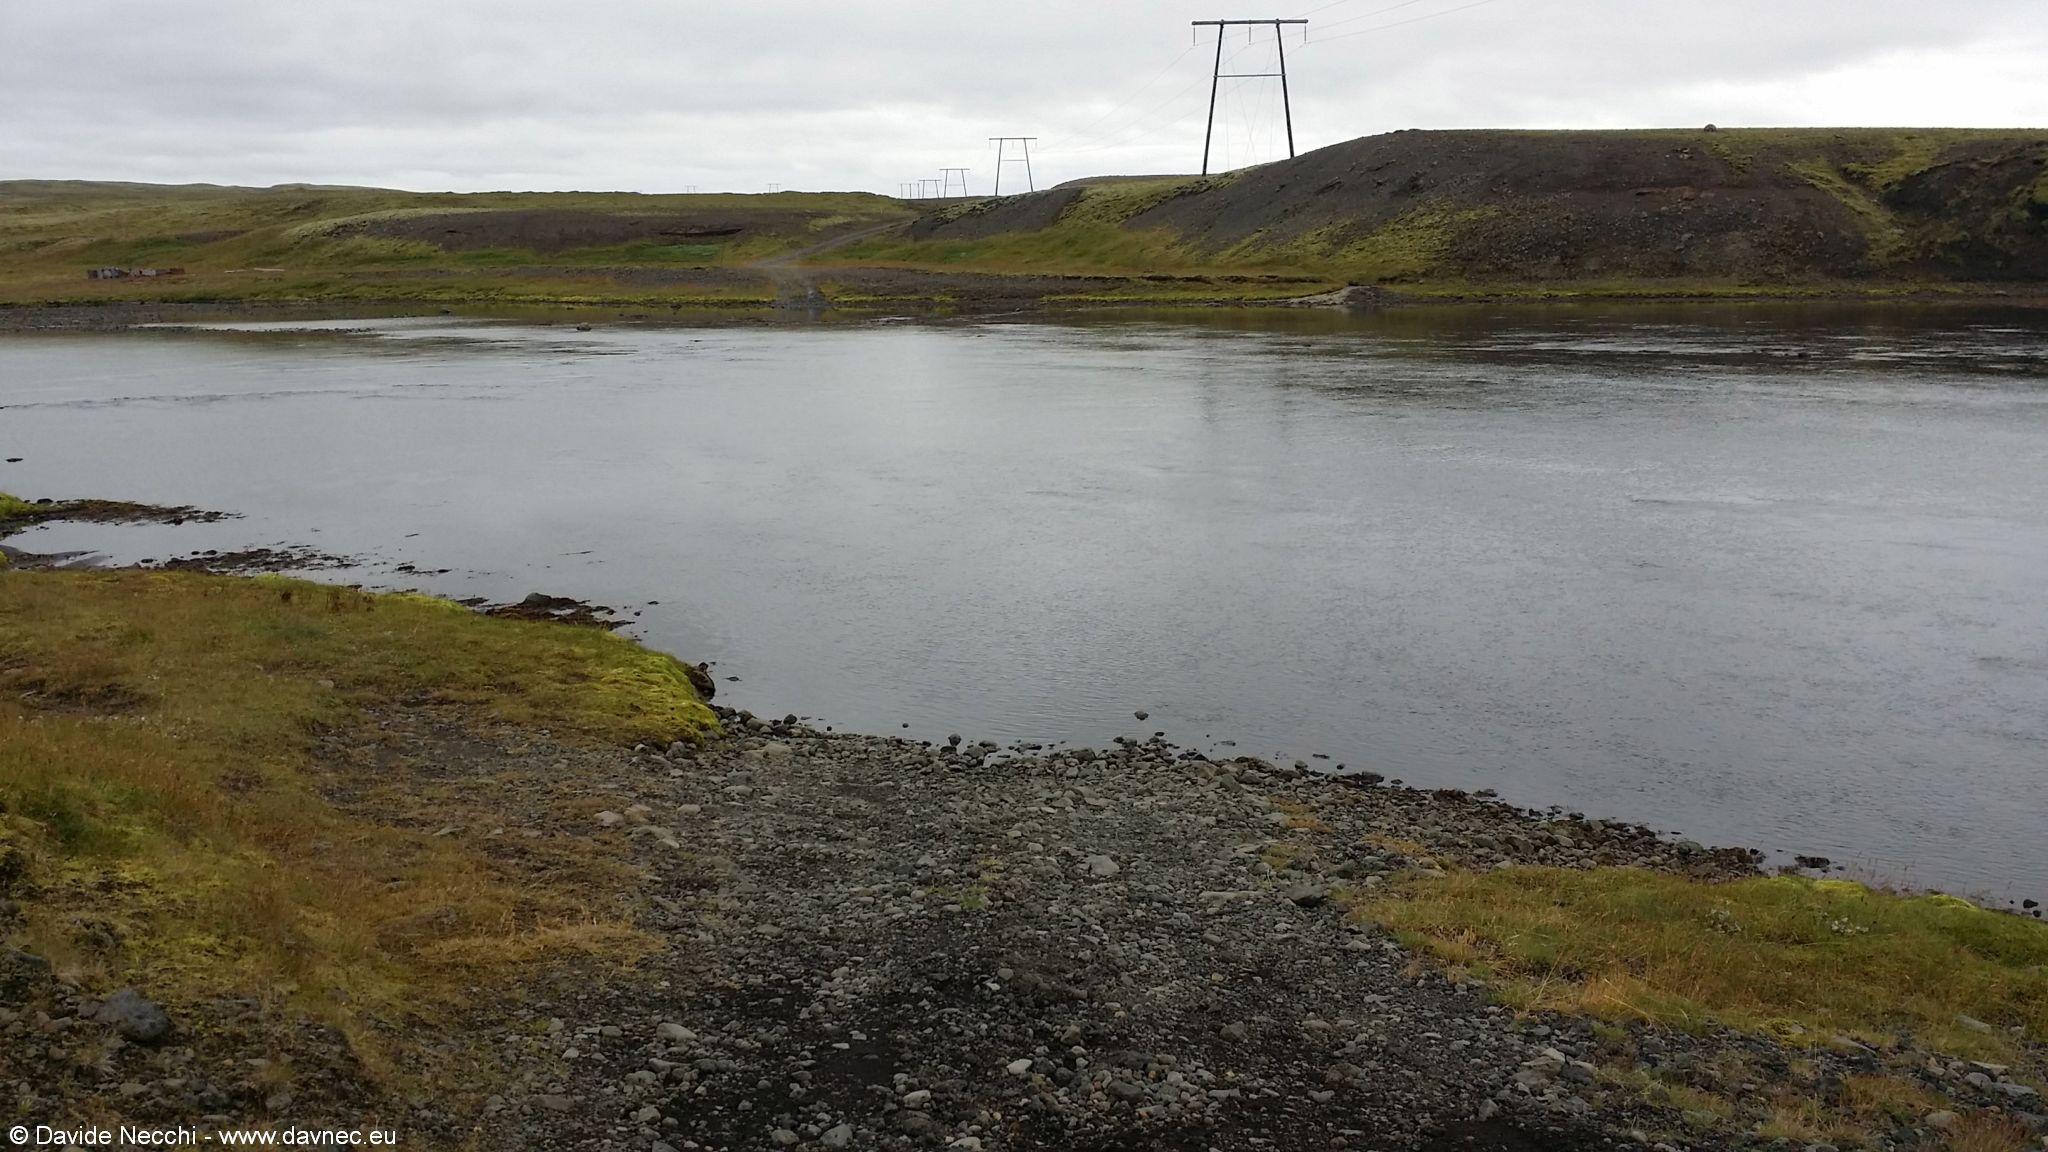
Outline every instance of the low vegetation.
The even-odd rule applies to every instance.
[[[638,195],[621,193],[417,193],[369,188],[161,186],[55,181],[0,182],[0,303],[277,300],[282,301],[556,302],[581,300],[644,305],[722,306],[773,302],[760,283],[716,274],[878,223],[911,218],[911,209],[890,198],[852,193]],[[88,269],[179,269],[178,276],[87,280]]]
[[[1765,129],[1586,132],[1407,132],[1360,139],[1222,177],[1112,181],[942,209],[919,222],[910,235],[848,248],[833,258],[1001,273],[1281,273],[1393,286],[1427,295],[1522,295],[1594,284],[1687,295],[1792,291],[1858,292],[1969,283],[2032,283],[2048,278],[2048,213],[2034,207],[2048,156],[2048,133],[1917,129]]]
[[[1109,179],[1019,196],[929,204],[856,193],[652,196],[588,193],[439,194],[308,186],[257,189],[22,181],[0,184],[0,305],[141,300],[196,303],[593,304],[639,308],[760,307],[775,302],[778,283],[759,262],[794,260],[816,269],[917,274],[862,289],[868,300],[971,305],[972,276],[1095,276],[1127,281],[1056,303],[1180,303],[1270,299],[1296,283],[1389,285],[1415,297],[1637,295],[1882,294],[1910,290],[2007,292],[2048,281],[2048,132],[2010,130],[1866,129],[1702,129],[1633,131],[1398,132],[1354,140],[1230,174]],[[95,267],[182,269],[176,277],[85,279]]]
[[[433,1010],[484,972],[555,950],[600,950],[615,958],[645,947],[622,910],[592,905],[588,893],[624,863],[600,845],[534,840],[524,865],[469,838],[435,836],[436,827],[486,798],[326,756],[336,744],[376,748],[378,709],[398,702],[474,732],[514,728],[565,745],[699,738],[716,724],[675,660],[601,631],[488,618],[444,601],[276,579],[133,571],[60,572],[0,570],[0,894],[20,906],[14,938],[90,988],[140,983],[174,1004],[229,994],[310,1012],[349,1030]]]
[[[1848,882],[1776,877],[1713,883],[1630,869],[1573,870],[1520,867],[1414,878],[1356,906],[1356,914],[1387,925],[1419,950],[1495,983],[1500,998],[1516,1007],[1646,1019],[1686,1029],[1714,1020],[1738,1028],[1825,1043],[1842,1034],[1884,1047],[1906,1037],[1932,1049],[1988,1059],[2010,1058],[2048,1033],[2048,924],[1985,910],[1950,896],[1897,896]]]

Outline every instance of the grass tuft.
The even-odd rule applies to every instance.
[[[1962,1117],[1948,1133],[1944,1146],[1950,1152],[2035,1152],[2041,1145],[2026,1126],[2011,1118],[1987,1113],[1978,1113]]]

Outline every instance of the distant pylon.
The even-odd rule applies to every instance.
[[[943,197],[950,193],[951,185],[956,172],[961,191],[960,196],[965,197],[970,195],[967,185],[967,174],[969,169],[962,167],[957,168],[942,168],[943,181],[941,195]]]
[[[1290,19],[1244,19],[1191,21],[1193,27],[1214,26],[1219,30],[1215,61],[1212,71],[1212,87],[1206,124],[1202,166],[1203,176],[1208,172],[1213,125],[1218,88],[1222,78],[1280,78],[1290,158],[1295,156],[1284,49],[1280,26],[1296,24],[1304,26],[1309,22],[1303,18]],[[1224,29],[1229,26],[1251,26],[1272,25],[1275,34],[1279,68],[1278,73],[1221,74]]]
[[[999,144],[996,162],[994,195],[1000,196],[1000,181],[1003,164],[1020,162],[1024,164],[1026,169],[1028,191],[1035,191],[1035,184],[1030,165],[1029,143],[1035,141],[1037,137],[994,137],[988,139]],[[1008,143],[1019,143],[1022,150],[1022,160],[1013,159],[1005,160],[1005,150]]]
[[[940,189],[936,186],[941,185],[941,180],[934,178],[919,179],[920,193],[927,198],[938,197]]]

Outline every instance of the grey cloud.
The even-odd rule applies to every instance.
[[[711,4],[624,0],[582,3],[356,0],[304,5],[262,0],[7,0],[0,8],[0,94],[11,120],[0,140],[0,175],[270,182],[297,180],[449,187],[793,187],[895,189],[897,182],[965,163],[984,187],[992,160],[984,137],[1004,132],[1039,135],[1045,180],[1097,172],[1187,169],[1197,162],[1211,48],[1190,48],[1189,20],[1215,15],[1209,3],[939,0]],[[1372,17],[1392,0],[1345,0],[1314,15],[1308,44],[1290,43],[1300,145],[1310,147],[1396,127],[1693,123],[1705,118],[1791,123],[1824,111],[1846,116],[1912,106],[1915,60],[2019,59],[2048,75],[2048,7],[2037,0],[1979,0],[1946,6],[1883,0],[1499,0],[1458,13],[1465,0],[1427,0]],[[1980,124],[2048,120],[2048,94],[2027,96],[1962,66],[1925,105]],[[1273,94],[1242,83],[1225,91],[1232,159],[1269,158],[1283,147]],[[1879,86],[1866,105],[1811,81],[1840,73]]]

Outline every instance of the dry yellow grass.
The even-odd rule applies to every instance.
[[[365,708],[400,705],[490,725],[549,730],[559,742],[689,738],[716,724],[672,659],[602,632],[486,618],[443,602],[289,581],[161,573],[0,571],[0,831],[1,885],[24,905],[24,942],[91,986],[139,981],[169,999],[231,993],[303,1008],[344,1025],[406,1016],[483,971],[572,950],[627,957],[644,945],[615,910],[592,906],[589,881],[622,867],[599,852],[567,848],[525,871],[392,817],[472,811],[495,800],[422,791],[346,808],[322,794],[346,768],[315,761],[316,734],[354,731]]]
[[[1962,1117],[1947,1133],[1944,1146],[1952,1152],[2034,1152],[2042,1146],[2025,1126],[2010,1118],[1986,1113],[1979,1113]]]
[[[1857,1115],[1875,1121],[1915,1125],[1929,1113],[1949,1107],[1946,1099],[1915,1081],[1895,1076],[1869,1075],[1851,1075],[1843,1081],[1841,1106]]]
[[[1994,1058],[2018,1055],[2020,1043],[2006,1028],[2019,1027],[2028,1038],[2048,1035],[2048,925],[1984,910],[1949,897],[1902,897],[1844,882],[1762,877],[1719,884],[1636,870],[1515,868],[1410,880],[1357,907],[1355,914],[1382,922],[1440,960],[1493,976],[1503,999],[1516,1006],[1655,1020],[1684,1027],[1714,1018],[1738,1027],[1825,1040],[1840,1032],[1884,1043],[1901,1031],[1944,1051]],[[1964,1013],[1994,1026],[1982,1032],[1959,1023]]]

